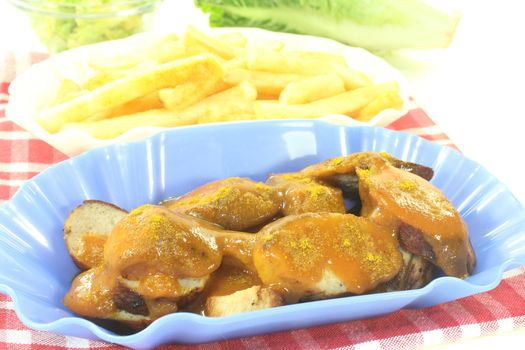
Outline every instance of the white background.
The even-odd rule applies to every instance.
[[[403,73],[411,84],[413,97],[466,155],[484,165],[512,190],[521,202],[525,204],[525,107],[525,1],[517,0],[459,0],[450,3],[464,14],[451,47],[445,50],[435,50],[397,53],[388,57],[389,61]],[[31,31],[25,17],[9,6],[4,0],[0,0],[0,49],[21,50],[42,50]],[[197,26],[206,25],[206,19],[198,10],[194,9],[191,0],[168,0],[158,15],[157,26],[164,28],[183,28],[188,21]],[[525,330],[475,339],[445,346],[439,346],[434,349],[523,349],[525,345]],[[473,335],[480,331],[473,328]]]

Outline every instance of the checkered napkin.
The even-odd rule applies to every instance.
[[[525,327],[525,268],[510,272],[497,288],[488,292],[428,308],[415,310],[401,310],[388,315],[371,319],[347,322],[317,327],[198,345],[200,349],[364,349],[413,349]],[[5,119],[5,106],[9,97],[7,93],[9,83],[32,64],[44,59],[45,55],[8,53],[0,56],[0,203],[9,199],[23,182],[49,166],[68,157]],[[0,349],[54,349],[59,348],[84,349],[121,348],[112,344],[58,335],[26,328],[17,318],[12,301],[9,297],[0,294]],[[413,133],[438,143],[455,147],[447,137],[419,107],[413,105],[409,113],[392,123],[389,128]],[[169,345],[162,349],[185,349],[193,346]]]

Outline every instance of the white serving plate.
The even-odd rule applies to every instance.
[[[109,60],[120,55],[133,55],[143,51],[167,33],[150,32],[138,34],[124,39],[90,45],[59,53],[33,66],[13,81],[9,89],[10,99],[6,111],[7,117],[36,136],[69,156],[73,156],[89,149],[114,143],[143,139],[166,128],[145,126],[134,128],[115,138],[108,140],[96,139],[84,131],[70,129],[51,134],[41,127],[34,119],[53,101],[62,80],[67,78],[80,83],[94,73],[89,64],[90,60]],[[375,82],[398,81],[400,88],[400,95],[404,102],[401,110],[389,109],[384,110],[368,122],[362,123],[345,116],[332,116],[328,118],[343,124],[385,126],[407,113],[409,109],[409,96],[407,84],[401,73],[380,58],[363,49],[350,47],[329,39],[311,36],[272,32],[254,28],[218,28],[210,30],[211,33],[242,32],[248,39],[247,45],[260,45],[265,42],[280,41],[285,44],[284,50],[302,50],[328,52],[343,55],[350,66],[366,74]]]

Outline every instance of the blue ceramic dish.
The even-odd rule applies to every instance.
[[[99,148],[63,162],[45,171],[28,182],[0,210],[0,290],[13,298],[18,316],[29,327],[63,334],[103,340],[137,348],[151,348],[167,342],[196,343],[364,318],[385,314],[406,307],[423,307],[445,302],[491,289],[499,284],[503,271],[525,263],[525,210],[505,186],[479,165],[450,148],[437,145],[414,136],[379,128],[340,126],[321,121],[267,121],[190,127],[167,131],[142,141]],[[263,181],[268,173],[294,171],[328,158],[365,150],[388,152],[399,158],[433,167],[436,172],[432,182],[444,191],[458,209],[468,226],[472,243],[478,257],[478,264],[473,275],[465,280],[448,277],[437,278],[424,288],[410,291],[358,296],[297,304],[221,318],[209,318],[187,313],[172,314],[159,319],[142,331],[128,336],[117,335],[73,314],[62,305],[62,299],[78,271],[68,255],[62,235],[63,222],[71,210],[86,199],[98,199],[111,202],[129,210],[145,203],[155,203],[169,196],[181,194],[211,180],[232,176],[244,176]]]

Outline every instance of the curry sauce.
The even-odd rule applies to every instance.
[[[447,275],[465,278],[470,274],[469,268],[474,264],[472,260],[474,255],[469,240],[466,226],[459,214],[443,193],[421,177],[399,169],[388,164],[379,162],[367,169],[359,169],[357,173],[359,178],[362,198],[367,204],[364,210],[370,212],[376,211],[374,221],[390,227],[398,226],[402,223],[407,224],[419,230],[423,236],[425,241],[430,245],[435,256],[435,262]]]
[[[395,276],[401,267],[402,261],[395,232],[356,216],[331,213],[309,213],[301,215],[286,217],[265,227],[258,235],[253,254],[256,268],[262,281],[267,285],[271,285],[286,294],[285,299],[295,301],[303,298],[304,294],[319,289],[318,285],[323,282],[324,275],[329,271],[334,274],[348,293],[361,294],[372,289],[380,283],[388,280]]]
[[[430,168],[398,160],[387,154],[365,152],[345,157],[339,157],[308,167],[297,173],[272,174],[265,184],[242,178],[230,178],[209,183],[181,197],[169,200],[159,205],[145,205],[135,209],[116,223],[108,237],[87,233],[81,237],[79,256],[97,267],[78,274],[64,300],[64,304],[78,314],[90,317],[130,322],[141,327],[167,313],[185,311],[206,315],[208,298],[225,296],[254,287],[264,288],[278,294],[280,302],[291,303],[347,295],[357,295],[392,288],[394,281],[406,278],[410,272],[410,261],[423,261],[430,267],[429,261],[441,268],[447,275],[463,278],[472,272],[475,261],[466,226],[457,211],[443,193],[427,181],[434,173]],[[360,216],[346,213],[345,202],[349,195],[357,195],[361,205]],[[410,283],[419,286],[429,282],[422,278],[421,283]],[[341,182],[340,174],[348,178]],[[341,189],[346,184],[352,188]]]

